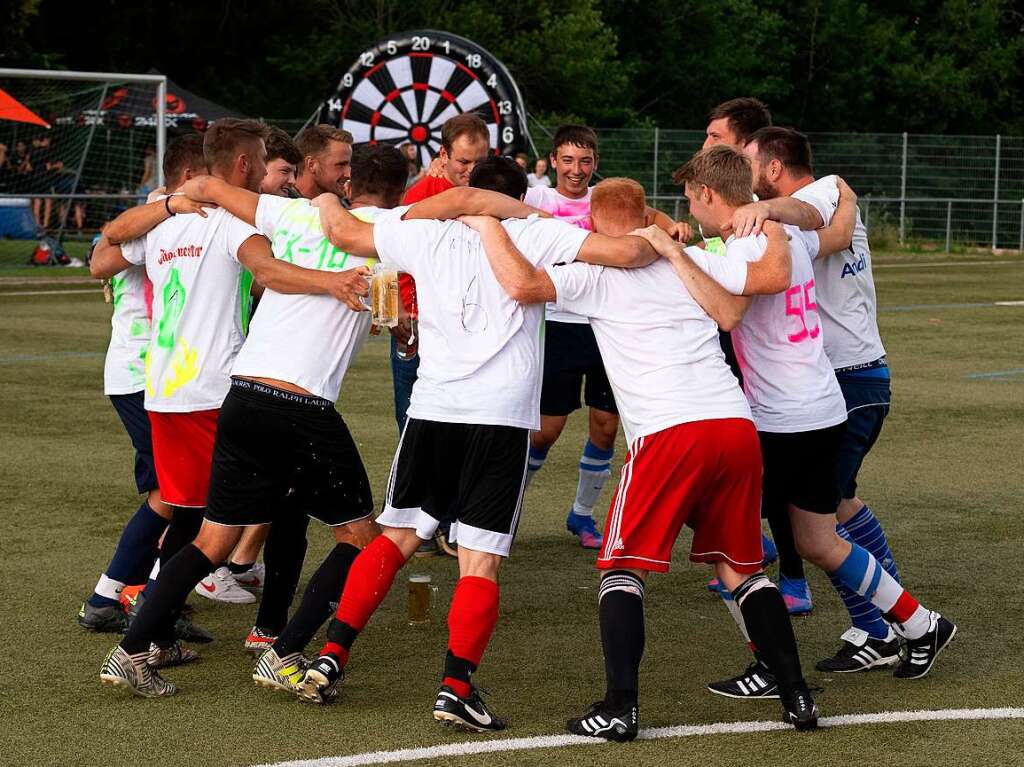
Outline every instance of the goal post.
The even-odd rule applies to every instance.
[[[164,185],[162,166],[167,134],[167,79],[165,75],[0,68],[0,235],[31,240],[47,232],[61,239],[67,233],[91,233],[117,213],[145,198],[147,190]]]

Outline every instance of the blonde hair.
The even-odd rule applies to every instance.
[[[738,206],[750,203],[753,198],[751,165],[747,157],[733,148],[725,145],[715,145],[699,152],[673,174],[674,183],[685,185],[703,185],[716,192],[727,205]]]

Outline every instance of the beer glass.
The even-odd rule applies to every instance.
[[[372,272],[370,280],[370,308],[372,315],[372,324],[382,327],[395,327],[398,323],[399,314],[401,303],[397,270],[377,263],[372,267]]]
[[[421,625],[429,622],[432,604],[438,587],[432,585],[431,574],[410,574],[408,581],[408,599],[409,625]]]

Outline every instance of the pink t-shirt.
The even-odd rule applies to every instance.
[[[592,186],[582,198],[570,198],[563,195],[554,188],[544,187],[533,187],[527,190],[524,200],[526,204],[549,213],[556,218],[566,221],[587,231],[592,231],[590,214]],[[545,317],[547,321],[552,321],[579,324],[588,324],[589,320],[585,317],[558,307],[554,302],[546,305]]]

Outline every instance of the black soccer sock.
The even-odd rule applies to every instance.
[[[168,526],[160,548],[160,563],[161,569],[167,565],[172,558],[196,537],[202,524],[205,509],[199,509],[175,507],[172,520]]]
[[[790,619],[782,595],[766,575],[760,573],[747,579],[734,590],[733,596],[740,609],[751,641],[756,647],[756,655],[770,670],[784,689],[802,688],[806,686],[801,669],[797,646]]]
[[[616,569],[604,575],[599,586],[599,610],[601,637],[605,661],[606,675],[606,688],[605,703],[614,708],[618,709],[637,703],[639,665],[644,652],[645,636],[643,607],[644,593],[644,582],[631,572]]]
[[[794,539],[788,507],[787,505],[773,506],[768,509],[767,520],[772,533],[772,537],[778,551],[779,569],[780,574],[788,579],[805,579],[804,563],[797,551]]]
[[[230,572],[235,575],[241,574],[251,569],[254,565],[256,561],[245,563],[237,563],[229,560],[226,566],[227,566]]]
[[[278,635],[284,628],[288,620],[288,611],[293,601],[300,577],[307,548],[306,534],[310,517],[305,515],[282,514],[273,522],[264,547],[265,581],[255,625],[272,635]],[[338,590],[332,597],[337,598]]]
[[[214,569],[214,564],[194,545],[188,544],[163,566],[154,585],[150,590],[142,606],[121,643],[121,647],[131,655],[148,649],[151,642],[165,634],[168,623],[172,624],[188,596],[197,583]]]
[[[351,544],[339,543],[330,552],[310,579],[299,606],[272,647],[280,656],[304,650],[317,631],[332,613],[331,602],[337,599],[342,590],[352,563],[361,550]]]

